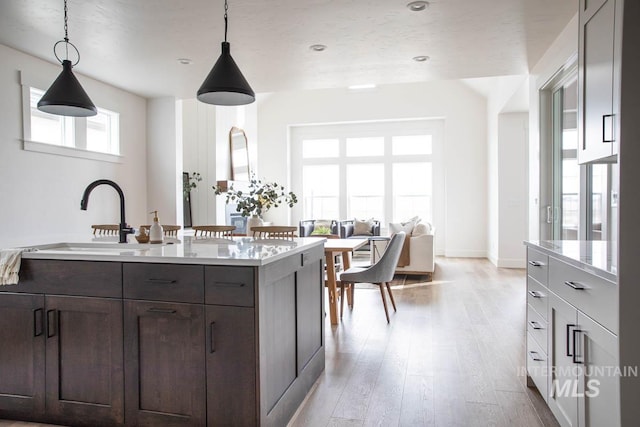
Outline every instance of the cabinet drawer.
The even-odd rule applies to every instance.
[[[254,269],[249,267],[205,266],[205,303],[219,305],[254,307]]]
[[[528,305],[527,316],[527,330],[530,336],[532,336],[540,347],[544,354],[548,354],[547,347],[548,329],[548,325],[546,320],[530,305]]]
[[[22,259],[20,274],[20,282],[18,286],[6,287],[13,292],[60,295],[122,298],[122,264],[117,262],[83,261],[76,261],[33,259]]]
[[[194,265],[160,264],[142,263],[138,264],[128,263],[123,265],[124,289],[124,299],[138,299],[158,301],[179,302],[202,304],[204,300],[204,274],[203,267]]]
[[[542,350],[533,337],[529,334],[527,334],[527,345],[526,360],[527,372],[535,384],[543,398],[547,401],[548,387],[548,364],[547,355]]]
[[[527,281],[527,303],[535,309],[540,316],[547,322],[548,302],[548,292],[547,288],[542,285],[532,278],[528,276]]]
[[[618,333],[618,320],[617,316],[618,302],[618,293],[616,284],[570,265],[551,257],[549,268],[549,286],[550,290],[616,334]]]
[[[531,248],[528,248],[527,253],[527,272],[528,276],[532,277],[542,284],[546,286],[548,282],[548,256]]]

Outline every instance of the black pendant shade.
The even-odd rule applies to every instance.
[[[201,86],[197,93],[197,99],[202,102],[210,104],[226,106],[244,105],[249,104],[255,101],[255,94],[230,54],[230,44],[226,41],[222,43],[222,53]]]
[[[62,64],[63,70],[56,79],[37,104],[38,109],[45,112],[58,115],[80,117],[96,116],[97,109],[73,73],[71,61],[63,59]]]

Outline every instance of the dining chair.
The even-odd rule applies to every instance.
[[[252,226],[251,229],[254,238],[262,239],[265,238],[284,238],[291,239],[297,236],[295,234],[297,227],[293,226]]]
[[[95,225],[90,225],[93,230],[93,235],[103,236],[108,235],[117,235],[120,228],[118,224],[99,224]]]
[[[405,238],[405,232],[400,232],[393,235],[385,251],[382,255],[378,262],[368,267],[353,267],[346,270],[340,276],[340,316],[342,319],[344,300],[343,296],[345,285],[349,284],[352,288],[356,283],[371,283],[379,286],[387,321],[389,324],[389,317],[386,299],[384,292],[384,287],[386,287],[395,312],[396,310],[396,305],[389,282],[393,279],[396,266],[398,262]]]
[[[192,229],[195,230],[195,235],[197,238],[199,234],[202,237],[213,237],[218,238],[231,237],[233,232],[237,227],[233,225],[203,225],[201,226],[193,226]]]

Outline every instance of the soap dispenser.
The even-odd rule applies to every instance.
[[[158,217],[157,210],[155,211],[149,212],[154,214],[153,224],[151,225],[149,233],[149,243],[154,244],[163,243],[163,228],[159,223]]]

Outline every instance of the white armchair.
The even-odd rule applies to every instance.
[[[411,235],[406,237],[410,238],[409,249],[409,264],[402,267],[396,267],[395,272],[398,274],[421,275],[425,275],[429,276],[429,280],[432,280],[432,276],[435,269],[435,228],[432,228],[426,224],[416,224]],[[375,263],[384,251],[388,242],[380,240],[372,241],[371,262]]]

